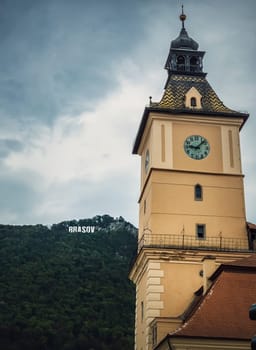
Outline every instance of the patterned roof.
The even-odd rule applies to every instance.
[[[225,113],[238,115],[239,112],[227,108],[219,98],[208,82],[204,76],[183,75],[179,74],[172,74],[169,78],[166,87],[165,91],[162,98],[160,102],[156,103],[156,102],[151,103],[151,107],[163,108],[173,110],[177,110],[188,111],[192,108],[186,108],[184,103],[186,94],[193,86],[202,96],[202,101],[201,99],[202,108],[197,110],[201,112],[221,113]],[[193,109],[194,113],[196,111],[194,107]]]
[[[149,113],[154,112],[168,114],[198,114],[203,115],[207,114],[212,116],[242,118],[243,122],[241,128],[249,116],[249,114],[236,111],[227,108],[219,98],[206,79],[204,72],[199,75],[193,74],[177,74],[171,73],[168,78],[163,96],[160,102],[152,102],[151,100],[149,107],[145,108],[144,112],[135,141],[133,149],[133,154],[137,154],[140,143],[147,121]],[[201,100],[201,108],[189,107],[185,107],[185,97],[187,92],[194,87],[202,97]]]

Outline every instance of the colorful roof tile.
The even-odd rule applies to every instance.
[[[240,113],[231,109],[230,109],[224,105],[210,85],[204,76],[183,75],[173,74],[169,78],[165,91],[161,100],[159,103],[152,103],[150,107],[166,108],[164,109],[175,110],[190,111],[191,109],[195,111],[195,108],[185,108],[185,96],[188,91],[193,87],[198,90],[202,97],[201,103],[202,107],[199,112],[212,113],[227,113],[231,115],[235,114],[236,116]]]

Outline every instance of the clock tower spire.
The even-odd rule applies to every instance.
[[[208,277],[223,261],[230,261],[244,257],[249,251],[249,247],[246,226],[243,179],[240,152],[239,133],[249,115],[226,107],[209,84],[203,71],[203,59],[205,52],[198,50],[199,44],[189,36],[185,28],[186,16],[183,9],[180,18],[182,26],[179,36],[171,42],[169,53],[165,66],[168,74],[163,95],[159,102],[150,101],[149,106],[145,108],[132,151],[141,157],[141,182],[139,202],[139,219],[138,252],[129,277],[136,285],[136,305],[135,350],[150,350],[169,332],[180,326],[182,322],[182,315],[193,301],[195,291],[203,285],[203,293],[210,284]]]
[[[195,73],[201,75],[205,75],[203,72],[203,65],[202,63],[205,52],[201,51],[198,51],[199,45],[196,41],[191,38],[186,31],[184,23],[186,19],[183,9],[183,4],[182,6],[182,14],[180,15],[180,19],[182,22],[182,27],[179,35],[176,39],[171,41],[170,51],[165,65],[169,76],[171,73],[182,74],[191,74]]]

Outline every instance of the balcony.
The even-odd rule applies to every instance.
[[[138,244],[138,253],[143,247],[160,248],[187,249],[198,250],[230,251],[248,252],[254,249],[249,249],[249,244],[248,239],[224,238],[220,236],[219,237],[197,238],[195,236],[185,235],[184,234],[176,235],[158,234],[144,233],[144,234]]]

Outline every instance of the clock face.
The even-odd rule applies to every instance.
[[[149,150],[146,151],[145,162],[145,171],[147,174],[148,171],[150,158],[149,154]]]
[[[207,140],[203,137],[199,135],[192,135],[188,137],[187,137],[184,143],[184,149],[187,155],[191,158],[196,160],[200,160],[203,159],[208,156],[210,150],[210,146]]]

